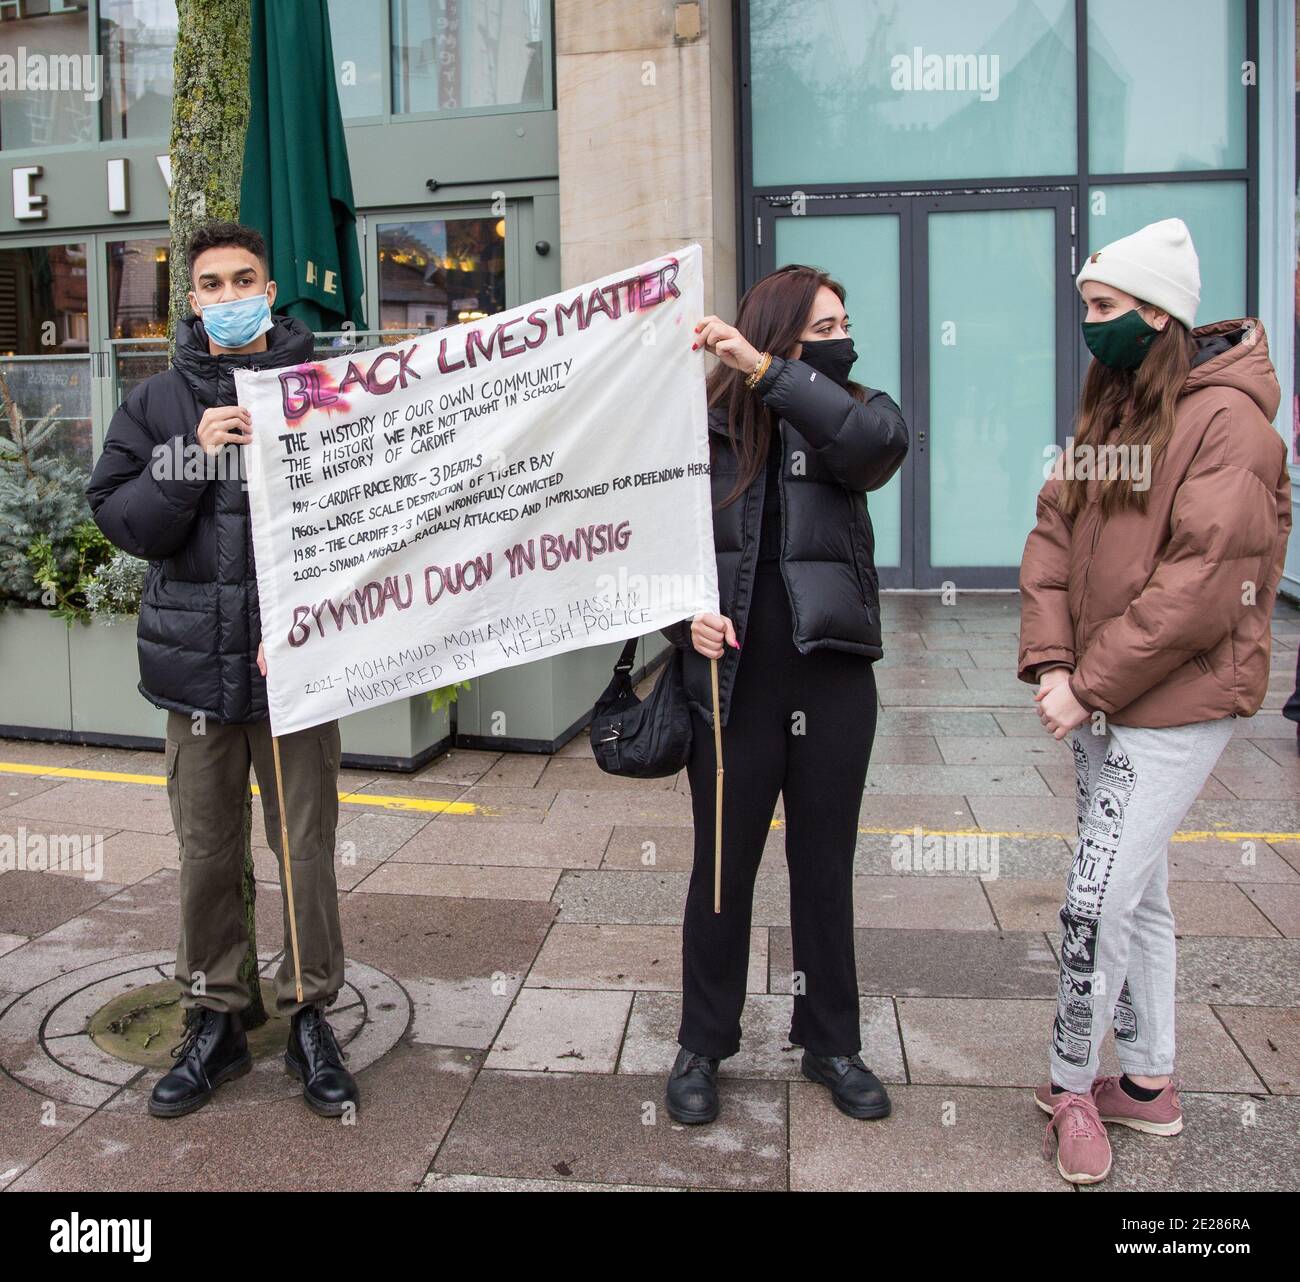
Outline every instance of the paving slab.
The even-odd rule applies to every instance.
[[[403,1045],[358,1077],[362,1105],[353,1122],[318,1117],[297,1097],[249,1109],[217,1113],[209,1109],[165,1122],[134,1111],[100,1111],[14,1182],[15,1190],[57,1190],[66,1189],[190,1191],[205,1190],[411,1190],[419,1188],[438,1146],[472,1082],[476,1062],[459,1050]]]
[[[903,875],[854,878],[854,925],[866,927],[969,931],[995,930],[996,924],[978,877],[970,876],[943,876]]]
[[[1277,932],[1289,938],[1300,938],[1300,884],[1255,883],[1241,886],[1244,893],[1268,920]]]
[[[64,877],[48,873],[14,869],[0,875],[0,930],[10,934],[32,937],[38,936],[79,915],[117,893],[122,888],[114,883],[89,881],[82,877]]]
[[[9,1187],[49,1152],[68,1138],[93,1114],[90,1108],[54,1100],[18,1084],[4,1074],[0,1074],[0,1190]],[[86,1187],[85,1182],[67,1187]]]
[[[1227,881],[1240,883],[1275,882],[1300,885],[1300,874],[1272,847],[1262,841],[1176,840],[1169,845],[1169,873],[1171,880],[1206,881]]]
[[[1208,1001],[1214,1004],[1278,1006],[1297,1004],[1297,976],[1300,972],[1300,941],[1287,939],[1236,939],[1224,937],[1193,937],[1180,940],[1178,951],[1178,1000]]]
[[[590,1192],[618,1193],[661,1192],[685,1193],[689,1190],[679,1187],[604,1184],[600,1183],[555,1179],[518,1179],[482,1176],[440,1174],[436,1172],[426,1176],[421,1192],[483,1193]]]
[[[486,1068],[557,1072],[613,1073],[633,999],[631,992],[525,988],[519,992],[485,1062]]]
[[[17,818],[59,825],[59,831],[112,833],[124,829],[165,835],[172,831],[171,811],[165,787],[161,785],[134,785],[103,781],[72,780],[60,783],[4,807],[0,814],[6,821]]]
[[[1181,1095],[1185,1118],[1185,1129],[1174,1138],[1149,1137],[1122,1127],[1109,1128],[1113,1154],[1112,1174],[1100,1185],[1082,1186],[1083,1192],[1103,1194],[1114,1191],[1214,1191],[1293,1192],[1300,1188],[1300,1167],[1296,1160],[1296,1136],[1300,1126],[1300,1099],[1292,1097],[1187,1093]]]
[[[897,1003],[910,1080],[917,1084],[946,1085],[1017,1086],[1032,1089],[1048,1077],[1050,1034],[1056,1003],[1052,1000],[1016,1000],[900,998]],[[1178,1075],[1186,1089],[1212,1091],[1262,1091],[1263,1085],[1208,1005],[1189,1003],[1177,1007]],[[1110,1035],[1104,1042],[1100,1073],[1120,1072]]]
[[[1042,1117],[1029,1092],[1021,1089],[900,1085],[890,1089],[893,1111],[887,1119],[864,1122],[847,1118],[836,1110],[824,1089],[812,1083],[794,1083],[789,1087],[790,1181],[791,1191],[961,1191],[993,1189],[1070,1192],[1072,1186],[1061,1180],[1054,1165],[1041,1155]]]
[[[1239,1006],[1216,1005],[1213,1010],[1264,1082],[1269,1092],[1275,1094],[1300,1095],[1300,1010],[1295,1007]]]
[[[921,765],[929,763],[939,763],[942,759],[935,738],[930,735],[878,735],[872,745],[871,764],[890,764]]]
[[[991,734],[980,736],[937,736],[936,742],[944,762],[952,766],[992,766],[1056,764],[1071,765],[1069,749],[1045,734],[1037,739]]]
[[[372,871],[355,889],[358,894],[389,894],[487,899],[501,901],[514,900],[549,901],[561,874],[558,869],[467,865],[423,864],[390,862]]]
[[[1004,879],[1059,877],[1063,883],[1073,856],[1072,848],[1062,837],[1021,838],[998,835],[983,838],[984,846],[954,843],[952,858],[945,853],[942,861],[936,856],[927,862],[925,855],[925,840],[930,831],[923,829],[917,832],[889,835],[859,834],[854,870],[858,875],[895,876],[904,868],[911,877],[977,876],[989,883]],[[978,836],[978,829],[971,828],[967,836]],[[979,862],[981,848],[984,852],[984,863]]]
[[[970,796],[969,804],[978,826],[986,831],[1011,834],[1049,834],[1072,838],[1076,831],[1077,823],[1074,799],[1049,796],[1033,798]]]
[[[1170,884],[1170,899],[1178,938],[1197,935],[1274,937],[1279,933],[1237,885],[1226,881],[1179,881]],[[1000,925],[1007,930],[1056,930],[1065,892],[1065,875],[1064,871],[1058,878],[1003,880],[987,883],[986,889]]]
[[[682,924],[690,876],[684,872],[601,870],[564,872],[552,898],[559,908],[558,922],[666,925]],[[756,880],[751,921],[757,927],[789,923],[789,887],[783,859],[779,856],[764,860]]]
[[[554,803],[556,791],[552,789],[530,788],[476,784],[459,794],[456,801],[471,804],[477,809],[472,813],[445,812],[437,815],[435,820],[438,824],[495,822],[541,823]]]
[[[804,1080],[800,1068],[803,1051],[788,1040],[794,998],[775,994],[749,994],[742,1013],[742,1041],[738,1054],[720,1062],[719,1076],[747,1079]],[[639,992],[635,997],[619,1064],[619,1072],[666,1076],[678,1052],[677,1034],[680,1024],[681,1002],[679,994]],[[863,1060],[886,1082],[903,1082],[906,1075],[893,1000],[881,997],[860,998],[860,1016]]]
[[[350,855],[359,860],[377,862],[386,860],[425,831],[430,824],[430,817],[414,814],[384,811],[364,811],[356,814],[336,840],[336,850],[339,855]]]
[[[473,899],[356,894],[348,896],[339,910],[346,954],[375,966],[398,981],[410,996],[414,1010],[410,1037],[415,1043],[485,1049],[490,1045],[536,955],[555,910],[550,904]]]
[[[925,710],[882,709],[877,720],[877,737],[898,735],[909,736],[975,736],[994,735],[999,732],[998,723],[993,714],[986,711],[964,711],[944,712]]]
[[[502,753],[475,749],[453,748],[432,759],[410,777],[429,783],[442,783],[468,787],[479,781],[502,757]]]
[[[428,825],[392,853],[393,863],[494,865],[505,867],[569,868],[594,868],[599,866],[613,830],[613,825],[605,824],[586,826],[500,822],[490,824]]]
[[[1074,799],[1077,787],[1076,774],[1072,763],[1041,763],[1036,770],[1044,780],[1052,795],[1056,797]],[[1235,795],[1212,775],[1206,781],[1197,797],[1202,801],[1236,800]]]
[[[962,795],[932,795],[916,796],[865,793],[859,815],[859,833],[883,835],[910,834],[916,826],[935,831],[968,831],[977,827],[971,807]]]
[[[859,929],[854,932],[859,991],[865,995],[976,997],[1055,997],[1059,964],[1044,935],[1037,932]],[[770,993],[789,993],[791,981],[790,935],[787,928],[770,929]]]
[[[943,795],[972,797],[983,796],[1047,797],[1051,794],[1040,773],[1031,766],[1001,765],[873,765],[867,774],[866,794],[897,794],[909,796]]]
[[[672,1122],[663,1106],[661,1077],[510,1072],[486,1069],[479,1074],[435,1160],[434,1172],[528,1179],[572,1178],[578,1182],[780,1191],[786,1187],[786,1085],[780,1082],[735,1081],[723,1093],[719,1118],[708,1127],[685,1127]]]
[[[691,826],[693,822],[690,797],[671,790],[598,790],[564,789],[557,792],[544,821],[549,824],[585,826],[609,824],[616,825]]]
[[[595,925],[558,923],[551,928],[526,980],[529,987],[681,991],[681,931],[677,926],[653,925]],[[767,931],[760,928],[752,930],[747,991],[760,992],[767,990],[768,950]]]
[[[579,758],[550,758],[542,758],[545,768],[536,786],[556,790],[574,791],[607,790],[616,794],[626,791],[672,791],[677,781],[677,775],[645,779],[607,774],[592,760],[583,760]]]

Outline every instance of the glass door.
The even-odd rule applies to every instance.
[[[877,565],[884,588],[935,588],[952,581],[958,588],[1015,587],[1024,540],[1034,520],[1034,503],[1052,445],[1065,442],[1072,413],[1075,382],[1077,302],[1072,280],[1073,204],[1069,188],[963,194],[924,194],[765,196],[755,199],[758,264],[763,275],[791,261],[818,266],[844,284],[858,359],[851,376],[858,382],[888,392],[899,403],[910,429],[912,449],[900,473],[882,490],[865,496],[875,532]]]
[[[761,247],[764,274],[791,262],[822,268],[845,287],[847,312],[858,358],[851,375],[854,381],[886,392],[897,401],[910,423],[912,393],[907,342],[912,308],[912,228],[906,198],[880,196],[797,202],[776,198],[762,199],[759,217],[768,230]],[[912,547],[912,468],[909,460],[887,486],[865,497],[876,539],[875,558],[883,587],[910,586]]]
[[[1070,195],[1064,190],[915,198],[913,202],[916,309],[912,356],[917,394],[911,419],[915,501],[913,587],[934,588],[951,582],[959,588],[1015,587],[1024,541],[1035,520],[1035,502],[1056,444],[1065,442],[1072,416],[1078,306],[1072,278]]]

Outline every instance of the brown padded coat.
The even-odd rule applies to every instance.
[[[1087,481],[1087,503],[1072,521],[1055,504],[1062,481],[1050,478],[1038,496],[1036,526],[1027,539],[1020,575],[1022,599],[1018,676],[1033,683],[1040,665],[1060,663],[1073,669],[1069,684],[1080,704],[1122,726],[1165,727],[1255,713],[1263,702],[1269,675],[1270,619],[1291,526],[1289,479],[1284,441],[1270,423],[1281,398],[1263,327],[1255,318],[1220,322],[1192,331],[1209,358],[1193,365],[1177,408],[1174,434],[1152,467],[1147,511],[1101,515],[1096,480]]]

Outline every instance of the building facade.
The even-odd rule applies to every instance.
[[[1278,422],[1296,460],[1296,2],[1292,0],[629,0],[329,0],[336,70],[358,211],[368,327],[377,332],[420,330],[503,309],[697,240],[705,248],[707,308],[729,319],[747,285],[785,261],[820,264],[845,284],[860,359],[853,376],[898,398],[914,434],[903,472],[870,501],[883,584],[898,588],[1011,587],[1047,459],[1067,439],[1085,362],[1073,276],[1084,253],[1160,217],[1182,217],[1202,257],[1201,322],[1250,314],[1262,317],[1285,394]],[[9,179],[0,210],[0,371],[27,417],[56,412],[59,448],[88,469],[123,390],[161,365],[167,302],[167,137],[176,18],[173,0],[0,0],[0,161]],[[69,61],[101,54],[99,83],[58,89],[23,82],[23,58],[35,52]],[[1295,539],[1285,588],[1300,595],[1300,536]]]

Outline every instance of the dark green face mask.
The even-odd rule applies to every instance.
[[[1082,330],[1085,343],[1096,359],[1108,367],[1129,370],[1136,369],[1142,362],[1153,340],[1160,331],[1147,324],[1136,307],[1110,320],[1101,322],[1082,322]]]

